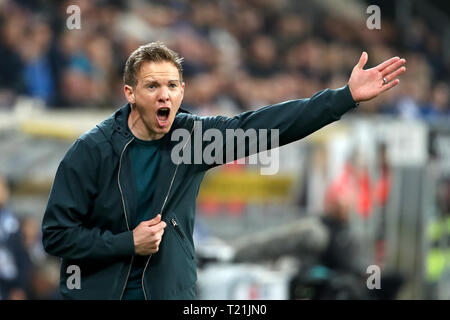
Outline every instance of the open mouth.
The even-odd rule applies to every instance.
[[[170,108],[166,107],[163,107],[157,110],[157,119],[159,123],[160,126],[163,126],[167,124],[169,118],[170,112]]]

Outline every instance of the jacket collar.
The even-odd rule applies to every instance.
[[[127,103],[116,111],[108,118],[99,124],[97,126],[112,145],[115,152],[120,155],[122,151],[125,146],[133,137],[131,133],[129,132],[127,123],[129,115],[131,111],[131,107],[129,103]],[[170,141],[170,137],[173,130],[179,127],[178,115],[181,113],[186,113],[191,114],[190,112],[180,107],[175,118],[170,131],[161,138],[165,141]]]

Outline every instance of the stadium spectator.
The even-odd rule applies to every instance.
[[[129,3],[121,0],[106,3],[102,1],[76,1],[82,12],[82,30],[67,30],[65,22],[68,1],[50,3],[8,0],[0,3],[0,20],[2,24],[0,90],[0,105],[13,107],[16,96],[23,95],[42,98],[49,107],[101,107],[110,109],[125,102],[122,96],[117,94],[122,75],[121,67],[134,47],[158,39],[165,41],[185,58],[185,78],[190,83],[200,83],[185,102],[188,109],[200,113],[231,113],[293,97],[307,97],[324,87],[336,88],[343,85],[353,66],[352,57],[364,49],[373,53],[369,63],[376,64],[399,52],[409,60],[413,69],[398,91],[387,95],[375,103],[371,102],[363,103],[358,112],[387,113],[403,117],[423,118],[428,120],[450,116],[449,100],[441,98],[444,94],[443,85],[449,82],[450,60],[444,57],[441,37],[423,18],[415,16],[405,30],[398,29],[388,17],[383,19],[383,32],[370,31],[358,22],[331,14],[314,2],[278,1],[199,1],[187,2],[178,0]],[[430,104],[424,103],[429,96],[440,101]],[[236,79],[242,80],[243,86],[232,85]],[[28,20],[33,21],[31,29],[25,26]],[[241,93],[244,86],[246,94]]]
[[[22,236],[20,229],[19,221],[7,207],[9,196],[9,188],[5,179],[0,176],[0,300],[4,299],[11,300],[22,300],[27,298],[29,279],[30,281],[30,263],[28,255],[24,245]]]

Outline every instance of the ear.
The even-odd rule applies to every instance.
[[[181,100],[183,100],[184,95],[185,83],[186,82],[182,82],[181,89]]]
[[[125,85],[124,88],[124,93],[126,97],[126,98],[130,104],[135,104],[135,96],[134,91],[132,87],[128,85]]]

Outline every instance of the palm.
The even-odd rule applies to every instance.
[[[353,69],[349,82],[350,89],[353,99],[357,102],[369,100],[375,97],[381,93],[397,85],[399,81],[396,77],[406,71],[406,69],[403,65],[405,64],[405,59],[401,59],[397,57],[392,58],[371,69],[364,70],[363,68],[368,59],[367,53],[363,52],[357,65]],[[382,79],[385,78],[386,82]]]

